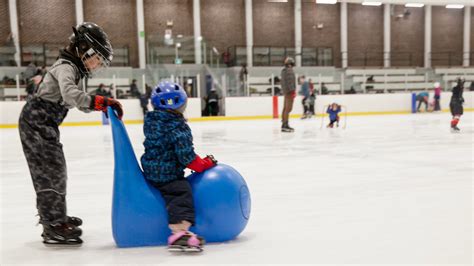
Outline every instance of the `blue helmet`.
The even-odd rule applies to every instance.
[[[179,84],[167,81],[162,81],[152,90],[151,97],[151,101],[154,108],[161,109],[178,110],[186,105],[187,99],[187,95],[183,88]]]

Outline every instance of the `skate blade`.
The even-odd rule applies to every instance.
[[[83,241],[79,239],[75,239],[77,240],[64,242],[60,242],[53,240],[44,240],[43,243],[46,247],[65,248],[72,248],[81,247],[83,242]]]
[[[187,246],[171,245],[172,246],[168,246],[168,251],[173,252],[186,252],[193,253],[202,252],[203,250],[203,248],[201,247]]]

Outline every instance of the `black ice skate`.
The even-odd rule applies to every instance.
[[[451,132],[455,133],[459,133],[460,131],[460,129],[456,126],[452,126],[451,128]]]
[[[83,223],[82,219],[81,219],[77,217],[71,216],[67,216],[67,218],[66,222],[77,227],[82,225]]]
[[[42,235],[43,239],[43,243],[47,246],[79,246],[84,242],[79,238],[82,234],[82,230],[76,226],[72,224],[68,223],[58,223],[54,224],[44,224],[43,227],[44,229]]]
[[[282,126],[281,131],[284,132],[293,132],[295,131],[294,128],[291,128],[288,123],[284,123]]]
[[[183,232],[173,233],[168,239],[168,250],[172,252],[203,252],[203,245],[205,244],[205,240],[201,237],[196,235],[191,232],[187,231],[181,231]]]

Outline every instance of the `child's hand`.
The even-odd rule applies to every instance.
[[[197,172],[202,172],[216,165],[217,162],[212,155],[210,157],[209,155],[202,159],[197,155],[196,155],[195,159],[186,167]]]
[[[208,155],[203,159],[206,160],[210,161],[211,164],[212,162],[212,166],[216,165],[218,162],[213,155]]]

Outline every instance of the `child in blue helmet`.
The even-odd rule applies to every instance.
[[[339,123],[340,117],[339,119],[339,114],[341,111],[341,106],[336,103],[333,103],[329,106],[328,107],[326,113],[328,113],[330,122],[327,126],[329,128],[333,128],[334,124],[335,122],[338,128],[339,127]]]
[[[187,102],[187,94],[180,85],[170,82],[161,82],[152,90],[151,99],[154,110],[146,114],[144,123],[145,145],[145,152],[141,158],[142,165],[146,179],[160,191],[165,201],[168,214],[169,227],[172,233],[168,240],[168,246],[171,251],[179,250],[190,251],[201,251],[204,240],[188,230],[195,223],[195,214],[191,187],[189,182],[184,176],[184,169],[189,168],[197,172],[201,172],[213,166],[217,163],[212,156],[208,156],[203,159],[194,152],[192,133],[183,115]]]

